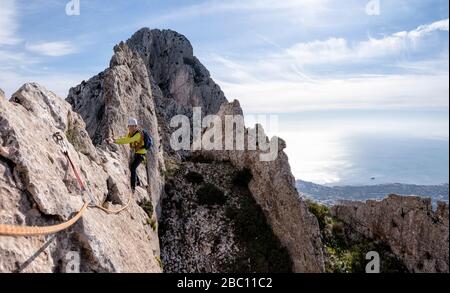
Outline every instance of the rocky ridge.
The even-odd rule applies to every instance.
[[[170,146],[170,135],[173,130],[169,126],[171,117],[182,114],[192,118],[193,107],[202,107],[202,115],[221,113],[228,110],[242,115],[242,110],[237,102],[229,104],[219,87],[211,78],[209,73],[193,54],[192,46],[184,36],[169,30],[160,31],[156,30],[142,29],[136,33],[124,44],[120,44],[126,51],[130,50],[134,56],[138,55],[148,71],[148,81],[154,98],[158,123],[158,127],[166,169],[171,165],[180,165],[189,152],[174,152]],[[293,179],[286,156],[281,150],[280,158],[271,164],[260,164],[256,163],[259,153],[251,151],[227,153],[232,154],[232,158],[224,158],[224,153],[213,154],[215,161],[229,160],[235,168],[249,167],[255,175],[254,180],[250,184],[250,189],[257,202],[262,208],[274,232],[289,252],[294,264],[294,271],[303,272],[323,272],[323,264],[317,220],[308,211],[297,197]],[[101,110],[102,101],[109,97],[108,91],[107,74],[110,70],[106,71],[72,89],[67,99],[87,122],[88,130],[94,141],[101,141],[103,130],[97,134],[89,121],[93,119],[92,125],[98,125],[90,113],[95,105]],[[247,166],[242,165],[239,158],[246,158]],[[286,188],[286,194],[278,192]],[[268,173],[267,168],[275,168]],[[124,78],[118,77],[113,80],[121,80]],[[277,180],[277,175],[284,178]],[[128,94],[122,90],[121,95]],[[162,192],[161,197],[167,196]]]
[[[392,251],[404,264],[409,271],[418,273],[449,272],[449,209],[448,204],[441,202],[435,211],[432,207],[431,199],[416,197],[407,197],[395,195],[391,195],[383,201],[349,202],[331,207],[332,215],[343,222],[355,237],[361,236],[382,242],[388,245]]]
[[[60,132],[67,141],[69,155],[77,167],[90,192],[90,197],[98,204],[113,208],[125,203],[130,192],[126,178],[127,171],[122,162],[126,160],[120,152],[96,147],[92,143],[86,130],[84,122],[77,113],[73,112],[69,104],[41,86],[32,83],[26,84],[13,95],[10,101],[0,98],[0,143],[2,151],[0,158],[0,216],[1,222],[16,225],[35,225],[44,226],[58,223],[67,219],[81,208],[83,200],[78,185],[66,159],[60,148],[52,139],[53,133]],[[81,220],[69,229],[55,235],[18,238],[2,238],[0,242],[0,272],[65,272],[72,269],[83,272],[160,272],[159,259],[159,244],[157,233],[144,225],[145,219],[149,217],[138,204],[138,200],[133,200],[128,210],[118,215],[110,215],[96,208],[89,208]],[[142,199],[150,197],[145,190],[139,189],[138,196]],[[79,265],[67,266],[76,258],[80,260]]]

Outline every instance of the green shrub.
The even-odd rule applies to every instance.
[[[157,228],[157,224],[155,219],[152,218],[150,222],[150,227],[151,225],[152,230],[156,232]]]
[[[381,272],[385,273],[400,272],[405,272],[407,271],[403,263],[394,256],[389,247],[370,239],[365,238],[361,235],[356,235],[356,239],[348,239],[345,229],[344,223],[332,217],[329,208],[314,202],[307,201],[309,211],[317,217],[322,237],[322,241],[324,246],[325,258],[325,264],[326,272],[331,273],[364,273],[367,262],[365,258],[366,254],[371,251],[377,251],[380,255],[381,261]]]
[[[315,215],[319,223],[319,227],[321,231],[322,230],[326,227],[328,221],[331,216],[331,214],[329,208],[323,205],[311,201],[307,201],[308,209],[313,215]]]
[[[165,158],[165,171],[163,174],[165,178],[169,178],[174,176],[176,172],[180,169],[180,167],[177,162],[177,161],[174,160],[169,158]]]
[[[224,205],[226,201],[226,198],[223,191],[221,190],[213,184],[209,183],[205,183],[198,189],[196,193],[198,201],[200,205],[206,205],[210,206],[215,205]]]
[[[248,185],[253,178],[253,176],[251,170],[248,168],[244,168],[236,173],[233,178],[232,181],[235,186],[244,187],[248,187]]]
[[[149,225],[152,229],[155,233],[156,232],[157,226],[156,220],[152,218],[147,218],[145,223],[143,224],[145,225]]]
[[[193,171],[191,171],[184,175],[184,176],[187,181],[194,184],[198,184],[203,183],[204,179],[203,175],[200,174],[200,173]]]
[[[333,234],[334,235],[339,236],[343,236],[344,232],[344,224],[342,222],[334,221],[331,226],[331,230]]]
[[[163,263],[160,257],[159,256],[155,256],[155,259],[161,269],[163,269]]]

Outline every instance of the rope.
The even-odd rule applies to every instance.
[[[13,236],[17,237],[22,236],[36,236],[53,234],[67,229],[76,223],[83,215],[89,206],[89,202],[85,202],[82,207],[77,213],[74,217],[67,221],[56,225],[40,227],[36,226],[22,226],[6,225],[0,224],[0,236]],[[86,192],[86,188],[74,164],[69,155],[68,148],[61,134],[58,132],[53,135],[54,140],[61,148],[64,154],[67,158],[73,170],[76,177],[78,183],[81,189],[82,193]],[[121,212],[127,208],[131,202],[132,195],[131,192],[127,204],[121,208],[117,210],[110,210],[103,207],[99,205],[95,205],[94,207],[100,209],[109,214],[117,214]]]
[[[128,202],[121,208],[117,210],[111,210],[103,207],[99,205],[95,205],[95,208],[97,208],[109,214],[117,214],[123,211],[128,208],[128,207],[131,202],[132,198],[132,194],[130,193],[128,200]]]
[[[82,217],[88,206],[88,203],[84,203],[84,204],[80,211],[71,219],[63,223],[57,225],[51,226],[42,227],[32,226],[24,226],[0,225],[0,236],[17,236],[15,237],[24,236],[36,236],[52,234],[62,231],[67,229],[73,225]]]

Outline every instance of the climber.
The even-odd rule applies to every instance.
[[[140,186],[140,182],[137,173],[137,168],[142,162],[146,162],[146,155],[152,144],[151,138],[146,131],[142,130],[138,125],[137,119],[131,118],[128,121],[128,132],[127,136],[119,138],[108,138],[107,142],[111,144],[113,143],[121,145],[130,144],[130,147],[134,150],[134,155],[130,165],[130,169],[131,175],[130,182],[133,193],[135,192],[136,185]]]

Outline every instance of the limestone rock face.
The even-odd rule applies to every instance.
[[[159,198],[163,184],[161,174],[164,169],[157,118],[149,76],[146,68],[139,55],[131,51],[126,44],[122,43],[113,48],[115,53],[112,58],[108,69],[87,81],[71,89],[67,101],[72,105],[75,112],[79,113],[86,123],[86,128],[90,137],[94,143],[104,149],[108,148],[117,150],[118,157],[122,166],[128,166],[130,159],[129,146],[109,146],[104,143],[105,139],[113,136],[117,137],[126,135],[128,118],[133,117],[137,119],[142,127],[147,130],[153,139],[154,145],[148,157],[147,168],[138,169],[139,178],[145,183],[148,175],[149,181],[149,191],[152,196],[152,200],[159,214]]]
[[[186,37],[172,30],[162,30],[143,28],[137,32],[126,42],[130,49],[140,55],[146,66],[149,73],[150,82],[154,96],[164,150],[172,156],[178,156],[181,152],[173,152],[169,144],[171,130],[168,123],[174,116],[180,114],[192,117],[193,107],[201,107],[203,115],[213,114],[217,113],[221,105],[227,101],[221,89],[212,79],[209,72],[194,55],[192,46]]]
[[[241,176],[240,172],[229,162],[223,162],[203,160],[194,156],[187,161],[182,163],[166,185],[166,197],[162,200],[163,210],[161,221],[160,238],[162,247],[161,254],[166,272],[181,272],[194,273],[198,272],[251,273],[283,273],[292,272],[292,261],[286,248],[282,246],[279,240],[274,234],[262,210],[257,204],[249,190],[247,183]]]
[[[127,177],[127,166],[122,164],[123,159],[121,153],[94,147],[85,129],[85,124],[78,114],[74,113],[68,103],[43,87],[36,84],[26,84],[12,96],[11,102],[0,98],[0,220],[2,224],[37,226],[45,226],[59,223],[68,219],[81,208],[84,199],[91,199],[94,204],[104,204],[113,209],[126,202],[130,193]],[[70,266],[84,272],[161,272],[157,259],[159,255],[159,246],[157,233],[143,224],[148,216],[133,197],[129,209],[117,215],[108,214],[94,207],[89,208],[81,219],[69,229],[55,235],[17,238],[0,237],[0,272],[59,272],[70,271]],[[61,149],[54,141],[52,137],[55,132],[61,133],[67,143],[67,150],[90,194],[82,196],[72,170]],[[139,188],[140,197],[150,198],[145,190]],[[72,266],[75,259],[80,259],[79,265]]]
[[[5,99],[5,95],[2,89],[0,87],[0,99]]]
[[[165,271],[171,273],[198,273],[205,272],[214,273],[227,271],[227,263],[236,258],[239,253],[239,246],[236,242],[233,228],[226,216],[226,207],[231,205],[231,202],[236,200],[237,195],[231,192],[230,183],[234,169],[230,166],[225,164],[199,164],[187,163],[177,171],[175,175],[166,184],[166,196],[163,200],[163,214],[160,231],[161,249],[161,254],[164,265]],[[204,181],[213,183],[225,193],[230,203],[210,206],[199,204],[196,192]],[[194,174],[201,174],[201,182],[189,182],[185,177],[190,172],[197,172]]]
[[[380,240],[386,243],[397,257],[403,262],[410,272],[449,272],[449,206],[444,203],[439,203],[437,210],[433,211],[430,199],[392,195],[382,201],[348,202],[332,207],[332,215],[342,221],[354,232],[370,239]]]
[[[127,42],[131,50],[139,53],[152,76],[152,80],[161,90],[162,96],[156,100],[157,105],[167,119],[171,119],[175,114],[192,114],[192,107],[202,107],[203,114],[217,113],[222,103],[227,101],[219,86],[212,80],[208,71],[193,54],[193,49],[189,41],[182,35],[174,31],[168,30],[152,30],[145,28],[135,33]]]
[[[254,129],[245,129],[245,150],[215,151],[207,151],[207,155],[222,161],[229,161],[239,169],[248,168],[254,174],[249,186],[251,192],[256,201],[262,208],[274,232],[289,252],[293,261],[294,271],[299,272],[323,272],[324,266],[321,237],[317,219],[309,212],[305,203],[298,197],[298,193],[295,187],[295,180],[291,172],[287,156],[284,151],[286,147],[285,142],[278,138],[271,138],[278,141],[278,147],[273,161],[262,161],[260,155],[265,152],[260,151],[248,150],[249,133],[258,129],[258,136],[262,136],[267,142],[268,140],[261,126],[257,125]],[[230,103],[224,103],[217,114],[225,121],[225,115],[242,115],[242,110],[238,101]]]

